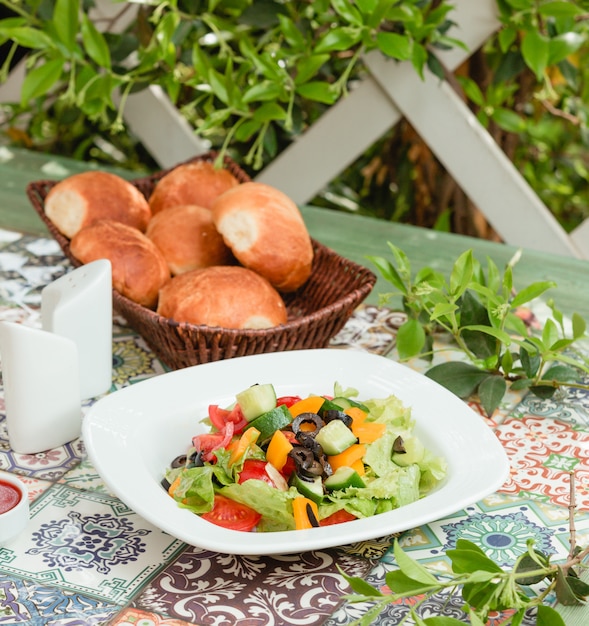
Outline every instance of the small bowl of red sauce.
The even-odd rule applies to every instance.
[[[0,544],[4,544],[17,536],[27,525],[29,518],[29,506],[27,489],[23,482],[15,476],[11,474],[0,472]]]

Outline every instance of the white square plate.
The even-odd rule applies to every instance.
[[[422,525],[450,514],[496,491],[507,478],[509,467],[506,455],[494,433],[466,403],[430,379],[401,364],[380,356],[354,350],[321,349],[260,354],[204,364],[168,373],[125,388],[99,400],[86,415],[83,426],[83,439],[91,461],[109,488],[132,509],[154,525],[186,543],[222,553],[262,555],[299,552],[336,546],[381,537]],[[208,430],[200,421],[206,417],[209,404],[230,405],[238,392],[255,383],[273,383],[278,395],[332,394],[334,382],[359,390],[358,399],[383,398],[394,393],[409,408],[416,423],[415,432],[429,449],[446,459],[448,466],[447,477],[434,491],[419,501],[373,517],[310,530],[267,533],[245,533],[221,528],[176,505],[160,485],[165,469],[174,458],[187,450],[194,435]]]

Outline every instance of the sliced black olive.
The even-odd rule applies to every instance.
[[[316,413],[306,412],[298,415],[292,422],[291,427],[296,436],[297,436],[302,432],[309,434],[315,434],[325,425],[323,420]]]
[[[303,431],[300,431],[296,437],[300,444],[313,452],[315,458],[320,458],[323,454],[323,449],[321,445],[316,441],[315,437],[315,433],[311,433]]]
[[[300,446],[294,446],[289,452],[288,454],[295,462],[297,469],[301,468],[305,469],[311,466],[316,460],[312,451],[306,447]]]
[[[164,489],[166,492],[170,490],[169,489],[171,485],[171,483],[164,477],[161,481],[161,485]]]
[[[204,464],[202,457],[203,454],[202,451],[197,451],[195,450],[188,459],[187,467],[202,467]]]
[[[393,444],[393,453],[402,454],[406,453],[406,451],[402,437],[399,435],[395,440]]]
[[[307,516],[312,527],[319,527],[320,525],[319,521],[318,521],[310,504],[307,503],[306,508],[306,510]]]
[[[341,411],[334,409],[329,409],[324,412],[323,417],[326,424],[333,420],[337,419],[341,421],[349,428],[352,424],[352,417],[348,415]]]
[[[187,461],[187,457],[185,453],[184,455],[180,455],[175,458],[171,463],[171,467],[173,468],[177,468],[186,466]]]
[[[320,461],[316,459],[312,451],[302,446],[296,446],[289,452],[289,456],[292,457],[295,462],[296,470],[299,475],[311,478],[323,475],[324,471],[323,465]]]

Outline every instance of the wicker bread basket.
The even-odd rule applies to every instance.
[[[144,339],[159,359],[170,368],[175,369],[234,357],[269,352],[326,347],[332,337],[338,333],[356,308],[371,291],[376,281],[376,275],[368,269],[340,256],[317,241],[313,240],[314,257],[312,274],[308,281],[295,293],[283,294],[289,318],[285,324],[273,328],[239,330],[182,323],[163,317],[123,296],[113,288],[113,307]],[[82,263],[71,254],[69,240],[61,234],[45,214],[44,203],[46,196],[57,181],[41,180],[30,183],[27,187],[27,196],[35,209],[75,268]],[[163,170],[152,175],[130,181],[148,198],[160,178],[171,170]],[[234,162],[226,157],[224,166],[242,183],[250,179]],[[190,159],[214,161],[217,155],[212,152]]]

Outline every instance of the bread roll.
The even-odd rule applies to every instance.
[[[235,261],[233,255],[216,229],[212,219],[211,211],[202,207],[194,205],[179,205],[168,209],[153,216],[148,225],[146,232],[147,237],[159,248],[166,260],[173,276],[192,270],[210,266],[231,264]]]
[[[151,212],[147,200],[135,186],[115,174],[101,171],[89,171],[73,175],[57,183],[49,192],[45,200],[44,209],[47,216],[62,234],[71,239],[82,228],[102,219],[115,220],[144,231],[151,216]]]
[[[101,220],[80,230],[71,241],[70,248],[73,255],[84,264],[103,258],[109,259],[111,263],[113,287],[123,295],[139,304],[149,308],[155,308],[159,290],[170,278],[170,271],[163,255],[151,240],[137,229],[113,220]]]
[[[217,168],[211,163],[206,161],[196,161],[190,163],[179,165],[161,178],[157,183],[149,199],[149,204],[153,214],[174,206],[189,204],[201,206],[210,209],[215,198],[227,190],[239,184],[238,180],[227,169]]]
[[[308,279],[311,273],[313,257],[312,242],[298,207],[291,199],[278,189],[262,183],[246,182],[227,191],[216,199],[212,209],[215,226],[240,263],[263,276],[277,289],[284,292],[294,291]]]
[[[287,316],[285,304],[276,290],[263,278],[251,270],[238,266],[216,266],[185,273],[174,277],[161,289],[157,311],[160,315],[181,322],[235,329],[256,328],[268,328],[286,322]]]

